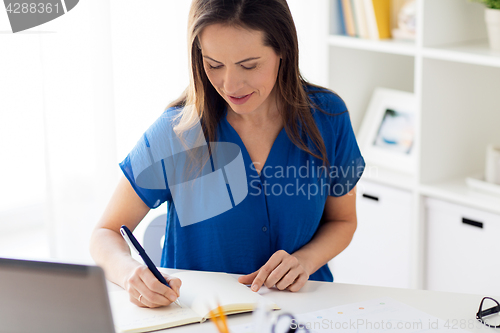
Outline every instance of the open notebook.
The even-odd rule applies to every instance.
[[[261,295],[252,291],[244,285],[239,283],[235,278],[225,273],[193,271],[171,274],[182,280],[179,300],[182,308],[174,304],[165,307],[152,309],[139,307],[130,302],[128,293],[124,290],[110,292],[111,307],[116,328],[118,332],[142,332],[173,327],[198,322],[203,322],[209,318],[209,312],[217,307],[217,302],[221,305],[226,315],[252,311],[257,304],[264,299]],[[269,307],[275,309],[280,308],[269,300]]]

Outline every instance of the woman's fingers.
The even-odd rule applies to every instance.
[[[281,290],[285,289],[288,285],[292,283],[295,279],[302,271],[299,262],[297,258],[291,255],[286,255],[288,256],[283,257],[281,262],[271,273],[267,279],[265,283],[266,287],[270,288],[276,285],[277,288]],[[278,284],[284,279],[290,283],[284,287],[280,287],[284,283]]]
[[[307,274],[300,274],[296,280],[291,285],[287,287],[287,291],[288,290],[292,292],[296,292],[300,290],[306,283],[308,281],[309,277]]]
[[[268,261],[259,269],[258,273],[253,282],[251,289],[254,291],[258,291],[261,287],[266,281],[269,276],[274,270],[281,262],[282,260],[288,253],[282,250],[281,250],[274,253]],[[272,287],[273,285],[269,286]]]
[[[177,297],[180,297],[180,288],[182,284],[181,279],[164,274],[163,275],[170,286],[171,289],[175,292]]]
[[[136,305],[142,307],[155,308],[160,307],[165,305],[163,305],[157,304],[152,302],[142,295],[140,292],[137,291],[132,294],[130,294],[130,301]]]
[[[280,282],[283,278],[287,276],[292,269],[298,268],[300,273],[304,271],[297,258],[289,254],[285,250],[280,250],[273,254],[266,264],[260,269],[258,274],[255,279],[252,286],[252,290],[256,291],[264,284],[266,287],[270,288]],[[295,279],[298,274],[296,270],[292,274],[296,275],[287,279]],[[255,290],[253,286],[257,286]],[[293,280],[288,283],[293,283]]]
[[[162,306],[168,305],[172,302],[177,298],[174,292],[169,288],[160,282],[152,273],[147,266],[140,266],[136,271],[138,275],[139,280],[135,287],[140,294],[142,294],[142,298],[145,298],[147,302],[155,305]],[[141,298],[142,304],[147,304],[143,302]]]
[[[129,295],[129,298],[130,302],[137,306],[147,308],[145,307],[149,307],[140,302],[131,295]]]
[[[165,305],[169,305],[169,302],[174,302],[178,297],[176,292],[158,280],[147,267],[144,266],[144,269],[141,271],[140,276],[145,285],[149,290],[153,292],[151,301],[157,303]],[[166,298],[167,300],[163,299]]]
[[[295,267],[291,269],[276,283],[275,282],[276,287],[280,290],[284,290],[286,289],[296,281],[300,274],[303,274],[303,269],[302,271],[299,267]]]
[[[241,276],[238,279],[238,281],[243,284],[252,284],[255,278],[259,272],[259,270],[256,271],[252,273],[247,275]]]
[[[265,265],[261,267],[258,271],[246,276],[240,277],[239,281],[243,283],[242,280],[248,281],[252,275],[256,275],[252,283],[252,291],[258,291],[262,285],[264,285],[269,288],[273,287],[275,284],[278,289],[283,290],[288,289],[293,291],[297,291],[303,287],[309,276],[297,257],[289,254],[285,250],[281,250],[274,253]]]
[[[173,290],[159,281],[146,266],[139,266],[128,279],[127,284],[127,290],[130,295],[130,300],[135,304],[139,306],[154,307],[159,307],[168,305],[175,301],[178,297],[178,294],[180,290],[181,282],[178,278],[174,278],[167,275],[164,275],[167,281],[171,281]]]

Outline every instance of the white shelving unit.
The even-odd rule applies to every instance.
[[[338,35],[334,23],[327,38],[329,86],[344,99],[349,109],[354,129],[357,134],[373,91],[378,86],[415,93],[418,113],[416,124],[417,174],[413,177],[402,175],[381,168],[364,176],[364,180],[407,191],[412,194],[410,240],[411,257],[410,268],[410,287],[415,288],[426,288],[433,277],[428,275],[427,244],[429,230],[442,230],[427,227],[428,207],[426,203],[428,199],[435,199],[494,214],[500,214],[500,197],[474,191],[466,186],[465,177],[484,171],[485,152],[488,143],[500,143],[500,54],[488,48],[483,5],[465,0],[417,0],[418,28],[416,42],[366,40]],[[335,0],[330,0],[328,13],[334,13]],[[435,243],[437,235],[431,235]],[[437,265],[433,262],[433,273]]]
[[[340,35],[330,35],[328,38],[328,42],[330,46],[348,48],[353,49],[370,51],[386,53],[399,55],[416,56],[416,48],[414,43],[401,41],[387,40],[373,41],[375,40],[366,40]]]

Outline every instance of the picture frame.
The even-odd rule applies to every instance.
[[[379,166],[405,174],[414,175],[416,171],[416,136],[417,132],[416,125],[417,115],[416,100],[414,94],[408,92],[384,88],[376,88],[373,93],[359,132],[358,141],[361,152],[367,164],[375,166]]]

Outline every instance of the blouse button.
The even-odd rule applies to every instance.
[[[263,227],[262,230],[264,232],[268,231],[267,230],[267,227]]]

